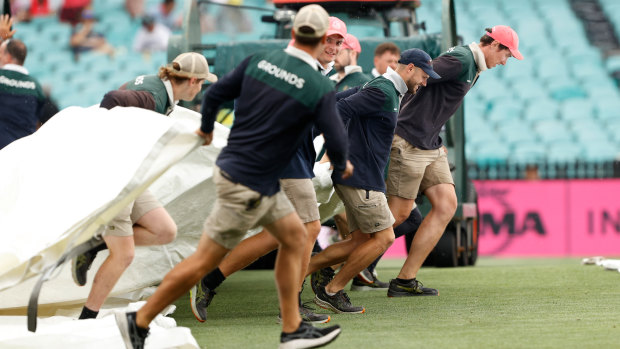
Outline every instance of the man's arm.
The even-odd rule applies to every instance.
[[[248,65],[251,58],[251,56],[245,59],[239,66],[232,71],[221,78],[214,84],[209,87],[203,98],[201,111],[202,115],[202,120],[199,132],[201,133],[195,132],[200,135],[207,135],[213,133],[215,119],[218,111],[221,104],[225,102],[236,98],[240,95],[241,87],[247,65]]]
[[[454,56],[450,55],[444,55],[438,57],[434,59],[432,63],[433,69],[436,73],[440,75],[439,79],[428,78],[427,85],[453,80],[457,79],[461,72],[463,68],[462,64],[460,60]]]
[[[346,132],[335,105],[335,92],[329,92],[322,98],[317,105],[315,124],[319,131],[323,134],[325,141],[325,147],[328,155],[335,170],[340,171],[345,171],[347,167],[348,149],[348,140]]]
[[[156,103],[152,94],[147,91],[123,90],[112,90],[105,94],[100,103],[101,108],[111,109],[116,106],[127,107],[137,107],[154,111],[156,107]]]
[[[381,109],[385,101],[385,95],[380,89],[373,87],[368,87],[344,99],[339,100],[337,103],[338,110],[344,123],[347,124],[351,118],[359,117],[371,117],[375,116],[382,117]]]
[[[339,92],[336,93],[336,101],[346,98],[353,94],[354,94],[359,91],[360,87],[358,86]]]

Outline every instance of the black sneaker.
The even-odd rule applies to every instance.
[[[406,283],[401,283],[396,279],[392,279],[389,284],[387,295],[389,297],[421,296],[438,296],[439,294],[438,290],[430,288],[423,287],[423,284],[414,278],[410,281]]]
[[[302,321],[309,323],[328,323],[331,319],[330,315],[323,314],[319,314],[315,313],[311,307],[304,303],[300,305],[299,310]]]
[[[356,276],[353,280],[350,289],[353,291],[357,291],[380,290],[385,290],[389,288],[389,283],[380,281],[373,274],[373,282],[369,283],[361,279]]]
[[[333,278],[335,274],[334,270],[330,266],[319,270],[311,274],[311,287],[316,296],[319,289],[325,287]]]
[[[115,318],[126,348],[129,349],[143,349],[145,342],[147,335],[148,337],[149,328],[144,329],[137,326],[136,321],[136,312],[117,312],[115,314]]]
[[[329,296],[326,292],[323,286],[315,296],[314,301],[317,305],[325,309],[331,310],[337,313],[341,313],[360,314],[365,312],[365,307],[355,306],[352,305],[348,296],[343,290],[338,291],[335,295]]]
[[[369,284],[373,282],[374,282],[373,273],[367,268],[363,270],[355,277],[357,278],[361,281],[365,282]]]
[[[337,338],[341,331],[340,327],[337,325],[321,329],[313,327],[313,326],[302,321],[298,329],[292,333],[286,333],[282,332],[280,342],[279,349],[315,348],[321,347],[330,343]]]
[[[327,315],[314,313],[312,308],[305,304],[299,306],[299,313],[301,317],[303,322],[312,323],[326,323],[330,321],[331,317]],[[278,323],[282,323],[282,317],[281,312],[278,315]]]
[[[101,241],[101,244],[92,248],[83,254],[79,255],[72,259],[72,276],[75,283],[79,286],[84,286],[87,282],[87,273],[91,266],[97,254],[100,250],[105,249],[105,242]]]
[[[204,287],[201,280],[195,286],[190,289],[190,305],[193,313],[196,319],[200,322],[206,321],[207,317],[207,308],[210,304],[213,298],[216,294],[216,292],[206,287]]]

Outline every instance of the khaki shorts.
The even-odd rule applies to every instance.
[[[162,206],[161,204],[150,191],[146,190],[131,204],[124,209],[114,218],[108,224],[102,236],[117,236],[121,237],[126,236],[133,236],[133,225],[148,212]]]
[[[308,178],[302,179],[281,179],[280,184],[283,191],[291,202],[302,222],[302,223],[306,223],[319,220],[320,219],[315,189],[312,180]]]
[[[217,199],[211,212],[204,224],[204,230],[206,234],[219,244],[228,249],[233,249],[242,239],[250,229],[262,225],[268,225],[289,214],[295,212],[292,205],[282,190],[271,196],[263,196],[259,193],[241,184],[233,182],[223,176],[219,167],[214,167],[213,180],[216,186]]]
[[[399,136],[395,134],[391,150],[388,172],[386,183],[388,196],[397,196],[402,198],[415,200],[419,192],[423,192],[427,189],[438,184],[454,184],[446,154],[443,148],[432,150],[423,150],[415,147]]]
[[[395,220],[388,206],[385,194],[381,192],[356,188],[344,185],[337,184],[333,187],[345,206],[345,210],[349,229],[349,233],[359,230],[363,233],[374,233],[390,227],[394,224]]]

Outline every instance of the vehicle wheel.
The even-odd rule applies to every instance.
[[[458,255],[458,265],[461,266],[468,266],[469,264],[469,242],[468,242],[466,229],[461,228],[460,232],[461,236],[460,240],[461,244],[460,249],[459,247],[460,252]]]
[[[471,220],[467,223],[472,225],[472,243],[470,247],[470,251],[468,254],[468,261],[469,265],[474,266],[477,260],[478,256],[478,241],[479,223],[479,219],[473,219],[475,220]]]
[[[477,260],[478,256],[478,237],[480,225],[480,212],[477,192],[475,187],[471,179],[468,183],[467,201],[472,202],[476,204],[476,218],[468,220],[467,224],[472,226],[470,228],[472,232],[472,241],[470,247],[469,245],[470,250],[468,253],[468,261],[469,265],[474,266]]]
[[[437,244],[433,252],[434,253],[435,265],[438,267],[455,267],[458,265],[457,260],[457,256],[456,235],[454,227],[450,224],[446,229],[444,233]]]

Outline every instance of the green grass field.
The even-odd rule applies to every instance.
[[[338,348],[541,348],[620,348],[620,273],[605,270],[597,266],[582,266],[579,259],[498,259],[482,258],[475,267],[447,269],[423,268],[417,277],[427,286],[440,289],[440,297],[387,298],[385,291],[348,292],[353,304],[366,306],[366,313],[357,315],[332,314],[331,324],[339,324],[344,330],[331,347]],[[177,301],[177,310],[174,316],[180,326],[189,327],[202,348],[273,348],[278,346],[280,327],[277,322],[278,308],[272,271],[243,271],[233,275],[222,285],[208,310],[208,320],[204,323],[197,322],[191,313],[188,295]],[[402,260],[382,260],[378,269],[380,279],[387,281],[398,274]],[[310,301],[314,296],[309,286],[305,288],[303,301]],[[331,313],[319,308],[318,312]]]

